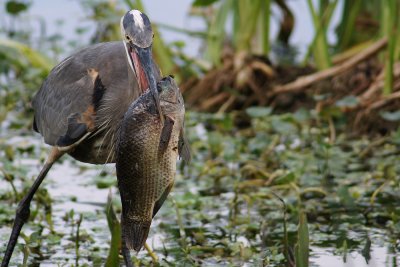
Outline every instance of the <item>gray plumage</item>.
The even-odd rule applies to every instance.
[[[93,133],[68,154],[81,161],[90,163],[101,164],[108,162],[115,162],[112,147],[118,126],[118,122],[122,119],[130,104],[141,94],[136,79],[128,65],[123,42],[108,42],[90,46],[67,58],[57,65],[51,72],[34,98],[32,104],[35,111],[34,126],[37,131],[42,134],[46,143],[55,147],[60,137],[65,136],[68,130],[68,120],[76,116],[87,126],[83,133]],[[98,99],[99,103],[94,103],[96,91],[100,83],[103,87],[103,95]],[[153,62],[153,70],[158,81],[161,77],[158,67]]]

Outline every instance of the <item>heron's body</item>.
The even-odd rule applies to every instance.
[[[132,171],[130,162],[120,155],[116,158],[116,147],[126,152],[138,151],[123,144],[131,144],[127,138],[136,138],[134,133],[130,132],[121,135],[119,128],[136,129],[130,120],[132,116],[125,116],[128,110],[139,96],[146,94],[148,102],[152,102],[155,116],[159,119],[159,127],[163,126],[163,132],[170,129],[164,122],[166,115],[161,107],[157,83],[160,79],[160,73],[152,58],[152,45],[153,33],[150,21],[146,15],[137,10],[130,10],[122,17],[120,22],[123,41],[96,44],[88,47],[65,59],[52,70],[33,100],[33,107],[35,112],[33,128],[44,137],[45,142],[53,147],[40,173],[27,193],[18,206],[11,234],[1,266],[7,267],[24,223],[29,219],[31,200],[53,164],[66,153],[83,162],[98,164],[116,162],[120,167],[117,176],[120,184],[127,183],[136,187],[141,184],[128,180],[137,178],[137,172]],[[139,188],[124,192],[121,196],[124,214],[129,210],[129,216],[122,219],[122,233],[134,232],[132,221],[126,219],[149,212],[148,203],[142,202],[152,190],[150,184],[143,187],[151,190],[144,191]],[[122,235],[121,247],[125,262],[128,267],[132,266],[128,247],[140,251],[148,232],[148,228],[143,235]],[[190,157],[188,148],[181,130],[179,137],[182,155],[187,161]],[[151,198],[155,201],[153,213],[159,209],[166,195],[152,194]],[[175,133],[172,144],[161,139],[159,141],[163,153],[177,142]],[[150,151],[158,150],[157,140],[152,139]],[[172,177],[176,167],[170,167],[168,177]],[[155,181],[158,177],[147,177],[141,181]],[[142,156],[131,152],[130,156],[139,160]],[[157,168],[157,161],[150,168]],[[145,129],[141,137],[146,139]],[[161,90],[165,101],[165,91]],[[141,165],[146,166],[147,162],[143,161]],[[178,89],[175,85],[168,88]],[[154,129],[148,126],[148,131]],[[170,191],[164,188],[158,190]],[[126,240],[132,237],[136,240]],[[129,203],[135,204],[130,208]],[[143,211],[144,206],[148,207]]]
[[[87,133],[92,133],[68,154],[83,162],[98,164],[110,163],[115,161],[113,145],[115,141],[115,136],[118,126],[129,106],[141,93],[137,81],[128,66],[126,55],[122,42],[108,42],[90,46],[65,59],[53,69],[34,98],[33,107],[35,111],[34,128],[42,134],[46,143],[53,146],[66,147],[73,144]],[[156,79],[161,79],[158,69],[153,62],[153,71],[157,74]],[[66,136],[69,129],[70,136]]]

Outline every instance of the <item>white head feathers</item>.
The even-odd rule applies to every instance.
[[[142,13],[138,10],[132,10],[128,13],[131,14],[133,17],[133,21],[134,19],[135,26],[139,27],[142,31],[143,30],[145,25],[144,24],[143,18],[142,17]]]

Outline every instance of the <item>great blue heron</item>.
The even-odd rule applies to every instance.
[[[149,88],[156,102],[161,121],[163,121],[158,96],[156,83],[160,78],[160,73],[152,58],[152,47],[153,33],[150,21],[146,15],[137,10],[130,10],[121,19],[121,30],[124,42],[115,42],[101,43],[88,47],[65,59],[53,69],[34,98],[33,107],[35,111],[33,128],[43,136],[46,143],[53,147],[40,173],[34,182],[28,193],[19,204],[17,210],[12,231],[1,266],[4,267],[8,265],[22,227],[29,217],[30,213],[30,203],[34,195],[53,163],[63,155],[67,153],[79,161],[96,164],[110,163],[115,162],[114,147],[118,126],[129,106],[134,100]],[[129,251],[122,241],[122,252],[127,265],[131,266]]]

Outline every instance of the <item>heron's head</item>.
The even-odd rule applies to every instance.
[[[136,77],[140,90],[141,95],[149,88],[156,102],[159,111],[161,116],[161,112],[159,100],[156,83],[155,76],[153,72],[152,49],[153,33],[150,20],[146,15],[138,10],[131,10],[124,15],[121,19],[120,26],[129,65]]]

